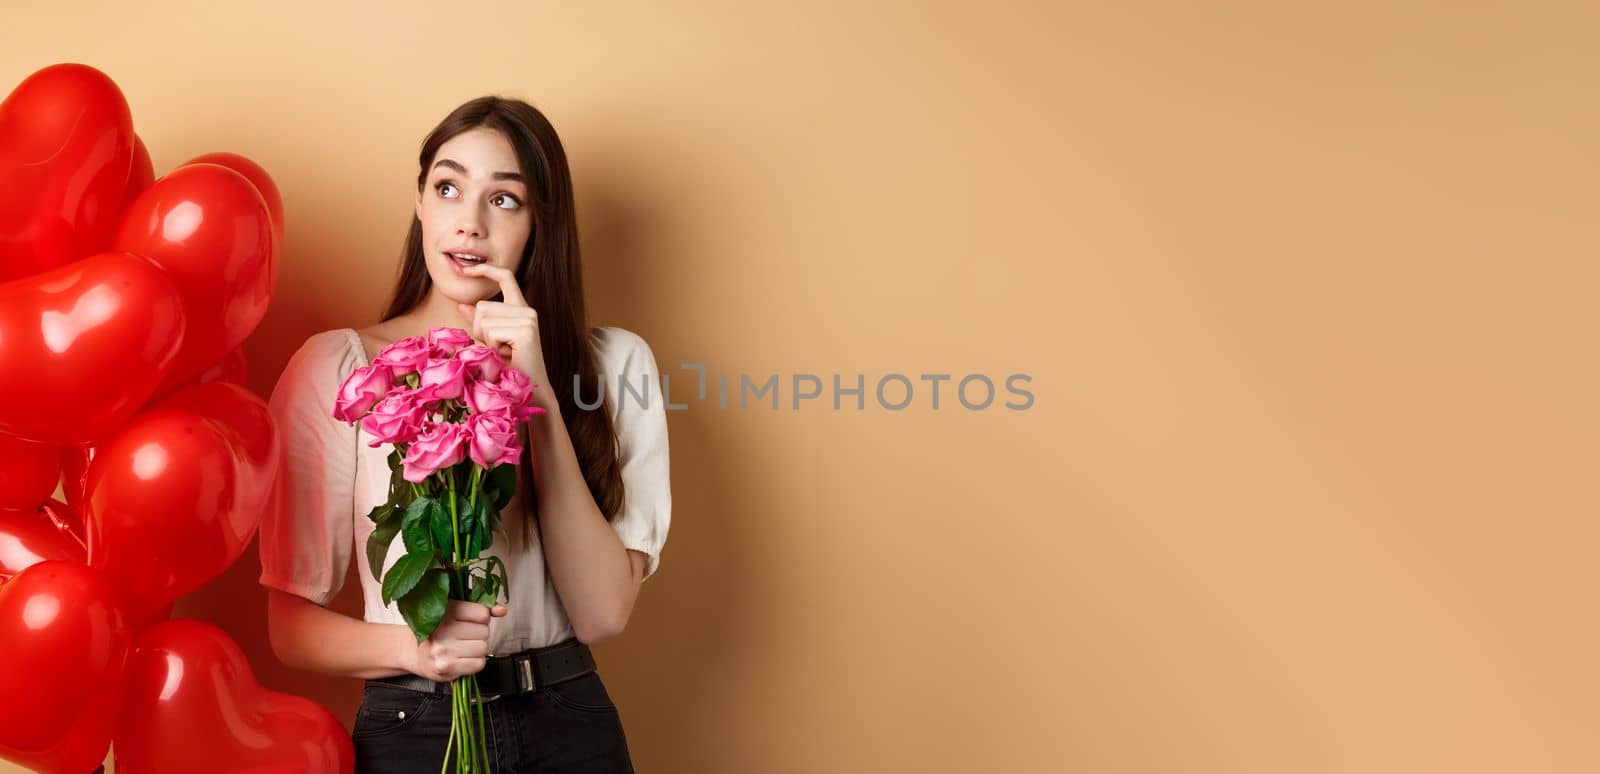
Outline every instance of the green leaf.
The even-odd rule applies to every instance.
[[[489,493],[496,511],[503,510],[515,494],[518,481],[518,463],[504,463],[491,470],[486,478],[485,491]]]
[[[450,514],[446,506],[441,504],[434,507],[430,510],[431,536],[433,543],[439,552],[448,556],[454,552],[454,533]]]
[[[467,509],[462,517],[461,528],[464,541],[465,559],[470,561],[479,558],[482,548],[481,530],[482,526],[479,507],[483,501],[479,499],[479,506],[475,506],[464,498],[461,505]],[[480,497],[484,496],[480,492]]]
[[[405,596],[417,585],[419,580],[436,562],[432,551],[408,553],[394,564],[384,578],[382,584],[382,599],[386,606],[395,599]]]
[[[433,517],[431,511],[438,505],[438,501],[431,497],[419,497],[407,508],[401,530],[403,538],[408,552],[433,551],[435,547],[430,532]]]
[[[369,569],[375,580],[380,580],[383,568],[383,563],[387,556],[394,537],[400,529],[400,518],[391,518],[386,521],[380,523],[369,536],[366,546],[366,553],[369,564]]]
[[[498,511],[494,509],[493,504],[486,499],[479,499],[475,516],[475,526],[480,539],[478,545],[480,551],[485,550],[493,544],[494,531],[498,528],[499,518]]]
[[[367,515],[375,524],[374,530],[369,536],[365,549],[369,564],[369,570],[375,579],[380,578],[383,568],[383,561],[387,555],[389,546],[400,527],[402,513],[391,503],[385,503],[376,507]]]
[[[472,601],[487,605],[492,605],[493,595],[494,591],[493,587],[494,579],[486,574],[481,578],[474,577],[476,581],[472,596]]]
[[[404,468],[401,462],[403,457],[397,449],[388,456],[391,472],[388,500],[403,511],[417,498],[412,483],[404,479]]]
[[[509,599],[509,580],[507,575],[506,566],[499,556],[491,555],[487,557],[488,565],[487,574],[492,574],[497,567],[499,571],[497,586],[506,591],[507,595],[507,599]]]
[[[462,495],[458,500],[460,528],[461,534],[470,535],[476,527],[479,512],[468,496]]]
[[[399,598],[397,607],[413,632],[418,642],[425,640],[437,627],[444,614],[448,599],[450,582],[449,574],[444,569],[434,568],[428,570],[408,593]]]

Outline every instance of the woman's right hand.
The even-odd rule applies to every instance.
[[[434,632],[424,640],[416,643],[408,671],[437,682],[450,682],[456,678],[477,673],[485,668],[487,656],[491,617],[503,617],[507,612],[505,605],[497,605],[492,608],[480,603],[448,599],[445,612]]]

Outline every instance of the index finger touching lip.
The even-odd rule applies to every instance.
[[[496,281],[500,285],[505,303],[520,306],[527,305],[514,276],[509,269],[499,266],[485,263],[467,267],[475,273],[488,277]]]

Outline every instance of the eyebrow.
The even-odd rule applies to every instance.
[[[512,180],[526,184],[526,180],[520,173],[516,172],[501,171],[492,173],[491,179],[496,180]],[[441,159],[433,166],[436,168],[442,166],[452,169],[464,175],[469,175],[468,170],[461,164],[451,159]]]

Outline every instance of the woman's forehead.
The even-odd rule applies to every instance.
[[[482,128],[476,128],[456,136],[442,144],[436,154],[435,167],[446,161],[454,162],[443,166],[459,171],[463,167],[470,176],[487,178],[494,172],[516,172],[519,168],[514,150],[508,141],[499,132]]]

